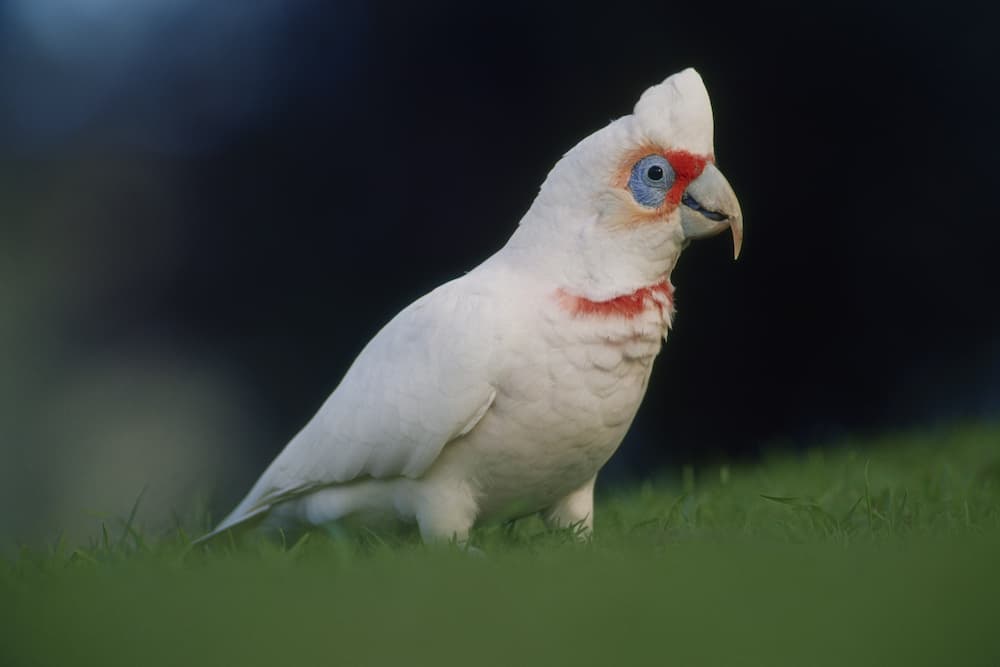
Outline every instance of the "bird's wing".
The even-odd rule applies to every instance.
[[[362,478],[419,477],[433,464],[446,444],[472,430],[487,412],[496,396],[489,370],[492,346],[494,311],[491,296],[462,283],[462,278],[437,288],[402,311],[374,337],[357,358],[342,381],[311,421],[292,439],[233,512],[207,537],[262,513],[275,504],[318,488]]]

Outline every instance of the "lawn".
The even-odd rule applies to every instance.
[[[410,534],[336,536],[318,532],[274,542],[254,538],[191,549],[184,531],[153,537],[122,521],[82,549],[59,544],[0,564],[0,665],[316,665],[447,664],[490,665],[1000,665],[1000,427],[968,426],[841,443],[795,455],[778,454],[752,465],[708,466],[670,471],[658,480],[601,494],[596,513],[596,540],[581,545],[568,533],[546,534],[536,519],[478,529],[473,540],[487,556],[468,555],[456,547],[424,547]]]

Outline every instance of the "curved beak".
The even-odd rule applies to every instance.
[[[700,176],[689,184],[681,200],[681,223],[686,240],[708,237],[719,233],[728,227],[732,232],[734,247],[734,259],[738,257],[741,250],[743,234],[743,225],[741,209],[735,194],[728,182],[717,167],[710,163],[705,168]]]

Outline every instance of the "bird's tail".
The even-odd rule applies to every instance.
[[[266,516],[275,506],[314,490],[321,485],[314,483],[305,483],[281,489],[274,488],[268,475],[269,470],[265,472],[243,500],[211,531],[193,541],[195,545],[206,542],[225,532]]]
[[[277,463],[282,459],[280,454],[258,479],[248,493],[232,511],[211,531],[193,541],[195,545],[204,543],[233,528],[237,528],[257,519],[263,518],[276,506],[310,491],[322,485],[312,482],[307,482],[296,484],[287,484],[275,472]]]
[[[192,545],[197,545],[205,543],[233,528],[240,527],[253,520],[261,518],[271,509],[271,505],[265,505],[257,507],[249,511],[245,511],[242,507],[243,503],[235,509],[212,530],[192,541]]]

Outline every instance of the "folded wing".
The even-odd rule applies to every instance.
[[[373,338],[353,364],[337,388],[312,419],[286,446],[242,501],[205,539],[268,511],[273,505],[320,488],[363,478],[420,477],[431,466],[448,443],[473,429],[491,406],[496,394],[490,378],[491,298],[459,287],[462,279],[443,285],[402,311]]]

